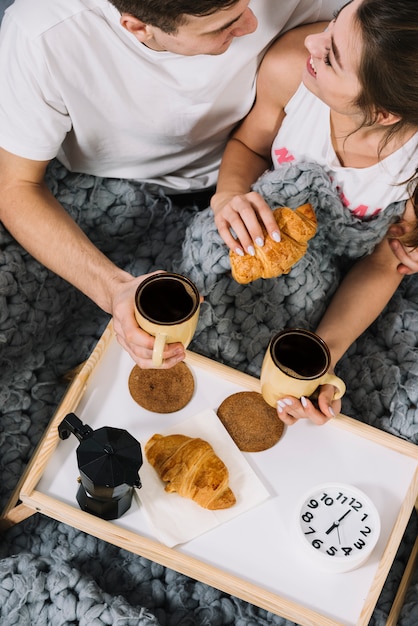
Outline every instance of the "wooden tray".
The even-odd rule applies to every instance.
[[[193,398],[185,408],[175,413],[162,415],[145,411],[132,400],[126,383],[133,364],[131,359],[119,346],[109,325],[92,354],[68,390],[32,460],[19,489],[22,506],[27,510],[37,511],[236,596],[304,626],[366,626],[369,621],[403,535],[418,495],[418,447],[341,414],[322,428],[303,421],[286,430],[280,442],[268,451],[244,455],[272,496],[255,508],[181,546],[169,548],[159,543],[135,499],[129,511],[117,521],[108,522],[80,510],[75,498],[78,472],[75,452],[78,442],[74,436],[62,442],[58,437],[57,426],[68,412],[75,411],[82,421],[96,428],[106,425],[124,428],[144,444],[154,432],[161,432],[208,408],[216,410],[224,398],[238,391],[260,391],[259,380],[188,351],[186,361],[195,376],[196,388]],[[365,565],[349,573],[332,575],[320,572],[295,546],[290,531],[296,504],[311,486],[331,480],[351,483],[363,489],[376,502],[382,518],[381,537],[372,556]]]

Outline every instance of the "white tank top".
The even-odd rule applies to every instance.
[[[322,166],[335,184],[346,207],[361,219],[373,217],[393,202],[404,200],[409,197],[406,186],[405,182],[413,175],[418,164],[418,132],[413,136],[403,147],[373,166],[365,168],[342,167],[332,145],[330,134],[330,108],[307,89],[302,83],[288,104],[285,109],[286,116],[273,143],[271,152],[274,168],[278,169],[282,164],[295,160],[299,162],[316,162]]]

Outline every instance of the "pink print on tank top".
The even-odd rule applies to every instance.
[[[292,155],[291,155],[287,149],[283,147],[284,148],[275,149],[274,152],[278,164],[281,165],[281,164],[293,161],[296,158]]]
[[[366,218],[369,219],[379,214],[382,209],[380,208],[375,209],[372,213],[368,215],[369,206],[364,204],[360,204],[355,208],[350,210],[352,214],[362,219]],[[345,195],[342,190],[340,186],[336,187],[340,198],[344,206],[348,208],[350,207],[350,202]]]

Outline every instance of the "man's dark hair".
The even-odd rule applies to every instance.
[[[235,5],[240,0],[110,0],[113,5],[122,13],[128,13],[139,19],[145,23],[156,27],[167,33],[172,34],[176,32],[179,27],[187,22],[187,16],[204,16],[212,14]]]

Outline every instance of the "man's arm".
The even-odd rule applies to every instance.
[[[0,220],[20,244],[41,263],[76,287],[114,318],[114,327],[119,341],[141,367],[151,367],[153,338],[138,328],[134,316],[134,295],[137,287],[144,277],[134,277],[116,266],[102,253],[98,250],[50,192],[43,181],[48,162],[33,161],[19,157],[0,149]],[[164,367],[169,367],[185,357],[181,344],[170,344],[164,354]]]

